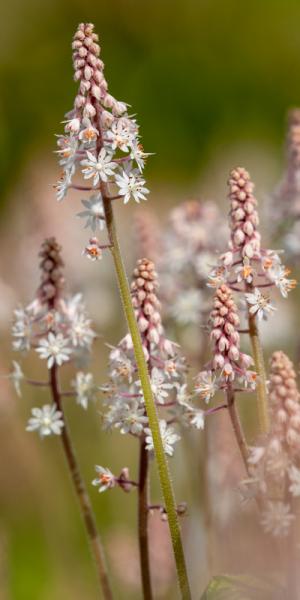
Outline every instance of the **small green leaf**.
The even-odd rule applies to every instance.
[[[278,586],[266,581],[250,576],[245,575],[233,576],[222,575],[213,577],[200,599],[201,600],[278,600],[283,599],[282,590],[278,589]]]

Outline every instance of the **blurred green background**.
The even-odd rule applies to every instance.
[[[66,249],[67,271],[74,289],[98,285],[91,266],[77,261],[75,225],[64,219],[65,206],[58,215],[50,185],[58,176],[59,170],[54,162],[55,134],[60,132],[64,113],[71,108],[76,88],[72,80],[70,41],[79,21],[94,22],[100,38],[110,91],[119,99],[127,101],[138,116],[145,150],[157,153],[149,161],[146,174],[148,185],[153,191],[151,203],[154,210],[164,198],[166,207],[201,192],[222,202],[228,169],[237,161],[250,169],[262,195],[271,188],[280,175],[286,108],[300,103],[300,4],[298,0],[253,0],[249,3],[239,0],[121,0],[109,1],[43,0],[11,0],[2,6],[0,45],[1,102],[0,107],[0,176],[2,217],[0,249],[2,274],[0,319],[2,337],[1,366],[3,373],[9,369],[11,354],[7,327],[12,309],[19,300],[30,301],[38,277],[36,256],[43,234],[55,233]],[[23,434],[30,406],[40,402],[36,393],[17,402],[5,381],[0,406],[1,451],[0,600],[64,600],[96,597],[96,585],[80,520],[57,440],[52,439],[41,444],[36,437]],[[134,494],[127,496],[116,490],[100,497],[92,490],[93,503],[112,559],[118,564],[118,553],[123,544],[133,570],[125,580],[115,566],[117,598],[139,598],[135,560],[134,533],[135,529]],[[127,461],[135,468],[134,442],[117,435],[99,437],[99,423],[96,410],[84,418],[78,407],[69,406],[69,418],[86,481],[92,480],[94,462],[120,469]],[[113,315],[103,316],[105,302],[93,299],[90,307],[107,342],[114,343],[121,337],[125,326]],[[172,466],[176,476],[179,471],[178,499],[188,499],[190,493],[180,456]],[[99,342],[93,365],[103,380],[107,352]],[[192,523],[198,536],[195,547],[202,561],[201,525],[195,518]],[[119,306],[114,287],[104,266],[104,278],[115,298],[113,308],[118,312]],[[205,585],[205,573],[193,573],[194,581]],[[121,209],[124,221],[129,220],[132,208]],[[126,231],[123,235],[125,247],[130,245]]]

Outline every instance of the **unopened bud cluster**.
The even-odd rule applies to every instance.
[[[42,305],[55,306],[61,294],[64,284],[63,267],[64,265],[61,256],[61,247],[54,238],[49,238],[44,241],[39,252],[41,275],[41,283],[37,291],[37,295]]]
[[[294,517],[289,499],[293,496],[300,496],[300,398],[296,380],[296,375],[293,365],[287,356],[281,351],[277,351],[271,356],[269,391],[271,429],[263,445],[252,449],[249,464],[253,477],[247,484],[253,487],[263,500],[265,507],[262,518],[263,525],[266,530],[274,535],[287,535],[289,527]]]
[[[250,315],[254,315],[261,319],[266,319],[275,309],[270,302],[269,294],[264,290],[274,286],[278,287],[283,297],[287,297],[289,291],[295,287],[296,281],[288,278],[289,271],[281,262],[279,254],[271,250],[261,248],[261,237],[258,228],[259,220],[257,210],[257,201],[253,194],[253,184],[247,171],[243,168],[236,168],[231,171],[229,179],[230,221],[231,238],[229,244],[229,250],[220,256],[219,262],[209,275],[209,286],[217,288],[221,283],[225,283],[235,291],[245,294],[245,299],[248,305]]]

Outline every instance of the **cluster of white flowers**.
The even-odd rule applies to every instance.
[[[293,279],[288,279],[289,271],[281,262],[280,253],[267,249],[261,249],[261,239],[258,229],[259,219],[257,211],[257,201],[253,194],[253,184],[247,171],[242,168],[236,168],[230,173],[229,184],[229,196],[231,204],[230,217],[231,238],[229,244],[229,250],[220,256],[219,263],[210,272],[208,286],[218,288],[223,282],[234,290],[243,294],[248,305],[250,315],[256,315],[259,320],[266,319],[276,310],[271,303],[269,294],[264,292],[276,286],[285,299],[290,291],[295,287],[297,282]]]
[[[146,187],[142,174],[147,156],[140,143],[139,130],[135,117],[128,115],[126,103],[118,101],[108,93],[108,86],[104,74],[104,65],[100,57],[100,46],[92,24],[80,24],[73,40],[73,62],[75,73],[75,80],[79,82],[79,88],[72,111],[68,113],[63,136],[59,135],[57,139],[59,162],[64,172],[55,187],[58,201],[63,200],[71,187],[84,190],[87,186],[77,186],[72,183],[78,169],[84,179],[91,183],[91,188],[97,188],[97,193],[92,194],[90,198],[82,201],[85,209],[77,215],[85,220],[85,227],[95,232],[97,228],[103,229],[104,219],[102,198],[104,193],[107,197],[111,192],[118,197],[123,198],[125,205],[131,198],[138,203],[145,199],[149,191]]]
[[[172,425],[179,423],[199,429],[204,429],[204,412],[192,405],[185,378],[187,369],[184,359],[180,356],[178,346],[165,338],[160,313],[160,305],[156,295],[157,283],[157,276],[152,262],[146,259],[138,260],[134,274],[131,288],[136,316],[142,339],[145,355],[149,369],[152,389],[155,401],[160,414],[160,426],[162,439],[165,451],[170,457],[174,453],[174,444],[181,438]],[[128,333],[120,342],[117,347],[111,347],[109,362],[110,381],[102,387],[106,409],[103,417],[104,429],[117,429],[123,434],[129,434],[144,439],[145,447],[148,451],[153,451],[153,441],[146,414],[145,405],[135,359],[131,337]]]
[[[31,350],[35,351],[41,359],[46,362],[48,370],[59,367],[72,360],[84,364],[96,335],[80,294],[68,297],[63,294],[63,282],[61,249],[54,238],[48,238],[42,245],[40,253],[41,283],[37,291],[35,299],[26,307],[15,309],[14,320],[12,327],[13,349],[24,354]],[[42,437],[53,434],[60,435],[63,425],[62,414],[55,405],[46,405],[41,408],[34,408],[27,428],[28,432],[38,430]],[[77,403],[86,409],[90,401],[95,399],[98,388],[94,382],[92,374],[79,371],[71,384],[74,391],[67,392],[75,396]],[[27,383],[40,384],[25,377],[19,364],[13,360],[13,370],[9,376],[16,390],[17,394],[21,395],[21,383],[24,379]],[[41,384],[48,386],[47,380]]]

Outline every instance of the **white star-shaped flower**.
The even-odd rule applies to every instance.
[[[32,416],[29,420],[26,429],[28,431],[38,431],[41,437],[49,436],[53,434],[60,435],[64,426],[64,423],[62,419],[62,412],[58,410],[55,404],[51,405],[45,405],[41,408],[34,408],[31,410]]]
[[[107,152],[105,148],[102,148],[99,153],[97,157],[91,153],[92,152],[87,151],[87,159],[82,161],[81,165],[87,167],[82,170],[85,179],[93,178],[93,185],[95,186],[101,181],[107,182],[109,177],[114,175],[114,170],[118,165],[110,159],[112,159],[112,154]]]
[[[160,420],[159,424],[162,441],[165,453],[170,456],[173,456],[174,450],[173,446],[176,442],[180,440],[180,435],[176,434],[173,427],[168,426],[165,420]],[[146,449],[151,452],[154,448],[152,433],[150,429],[146,427],[145,432],[146,436],[145,440],[146,444]]]
[[[86,200],[82,200],[82,204],[87,209],[76,214],[80,218],[86,219],[85,228],[90,228],[94,233],[98,227],[101,231],[104,227],[105,222],[104,217],[104,211],[102,198],[101,194],[97,194]]]
[[[108,489],[113,488],[116,484],[116,479],[109,469],[98,465],[97,466],[96,464],[95,469],[98,475],[92,482],[92,485],[99,487],[98,492],[99,490],[100,493],[105,491]]]
[[[270,303],[270,299],[267,295],[263,295],[259,289],[255,288],[254,292],[245,294],[246,302],[251,305],[249,312],[253,315],[257,315],[258,319],[260,320],[264,319],[265,321],[269,315],[277,309]]]
[[[137,170],[132,170],[128,169],[123,171],[121,175],[117,174],[116,177],[116,183],[119,188],[119,194],[124,197],[124,204],[127,204],[132,197],[138,204],[142,200],[146,200],[145,194],[149,194],[149,190],[145,187],[145,180],[141,178]]]
[[[69,361],[72,349],[68,347],[69,341],[60,332],[56,335],[50,331],[47,338],[40,340],[39,345],[36,349],[36,351],[40,356],[41,359],[46,359],[47,363],[48,369],[52,368],[54,364],[60,366],[65,362]]]

